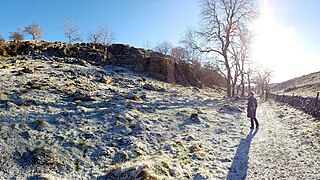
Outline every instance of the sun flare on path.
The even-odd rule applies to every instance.
[[[272,82],[281,82],[305,74],[308,72],[304,67],[303,63],[311,63],[315,62],[315,58],[303,48],[297,39],[297,35],[293,27],[287,27],[278,22],[271,7],[269,5],[267,0],[262,0],[261,5],[261,13],[259,18],[257,22],[253,26],[255,34],[252,50],[252,60],[272,70],[273,72]],[[310,69],[311,73],[313,71]]]

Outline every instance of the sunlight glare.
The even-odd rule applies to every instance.
[[[313,59],[301,46],[296,40],[296,36],[295,29],[291,27],[286,27],[279,23],[274,16],[274,14],[271,9],[268,5],[268,0],[263,0],[261,9],[261,13],[260,17],[254,26],[256,36],[253,43],[252,53],[252,57],[254,61],[272,70],[273,70],[273,82],[281,82],[301,75],[303,65],[300,64],[306,60],[310,61]]]

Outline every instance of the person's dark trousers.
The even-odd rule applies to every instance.
[[[254,122],[255,120],[256,128],[259,128],[259,124],[256,118],[250,118],[251,122],[251,127],[249,128],[253,129],[254,127]]]

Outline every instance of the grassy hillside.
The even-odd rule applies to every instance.
[[[292,95],[294,93],[295,95],[302,96],[316,96],[317,92],[320,91],[320,71],[318,72],[317,72],[306,75],[301,76],[284,82],[276,84],[271,85],[271,91],[275,93],[283,93],[288,95]]]

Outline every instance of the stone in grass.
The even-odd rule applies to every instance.
[[[190,115],[190,119],[195,122],[200,122],[200,119],[198,113],[193,113]]]
[[[120,150],[114,155],[113,160],[113,162],[114,164],[121,163],[128,161],[130,158],[130,153],[125,151]]]
[[[33,134],[29,131],[24,131],[19,134],[25,139],[30,140],[28,139],[32,138]]]
[[[140,97],[136,94],[132,92],[129,92],[126,97],[126,99],[128,99],[136,101],[141,101],[142,100],[141,97]]]
[[[83,134],[83,137],[86,139],[94,139],[95,137],[95,135],[94,134],[90,132],[87,132]]]
[[[233,112],[238,113],[243,112],[240,107],[239,107],[235,105],[230,104],[226,104],[222,106],[222,108],[221,106],[219,110],[221,111],[228,112]]]
[[[112,82],[112,78],[104,76],[100,78],[99,82],[107,84],[111,84]]]
[[[2,66],[2,69],[9,69],[9,65],[6,64]]]
[[[198,119],[199,117],[197,113],[192,113],[190,117],[192,119]]]
[[[29,81],[29,83],[28,81],[26,85],[30,88],[33,89],[44,90],[44,87],[43,89],[42,85],[36,83],[38,82],[35,81]]]
[[[27,73],[34,74],[35,73],[35,69],[30,67],[24,67],[24,70],[23,68],[22,72]]]
[[[80,101],[95,101],[95,99],[89,95],[83,93],[79,91],[77,91],[69,96],[75,101],[79,100]]]
[[[35,121],[31,123],[33,124],[31,124],[34,129],[40,131],[51,131],[52,129],[48,123],[46,121],[42,120],[37,120]]]
[[[38,175],[33,175],[33,176],[26,178],[29,180],[48,180],[61,179],[51,174],[36,174]]]
[[[12,102],[7,101],[5,105],[5,108],[8,109],[18,109],[19,107],[19,106]]]
[[[126,165],[124,164],[120,164],[113,167],[108,171],[106,175],[99,178],[100,179],[110,179],[125,180],[130,179],[157,180],[158,178],[151,174],[151,170],[148,165],[133,165],[126,167],[122,167]]]
[[[23,100],[22,103],[24,106],[28,106],[35,105],[38,103],[34,100],[30,100],[26,99],[28,100]]]
[[[86,67],[90,66],[90,62],[89,64],[88,62],[84,60],[80,60],[79,63],[81,65]]]
[[[194,177],[193,179],[195,180],[199,180],[208,179],[208,176],[206,175],[201,173],[197,173]]]
[[[47,166],[51,168],[57,168],[62,164],[60,160],[58,152],[53,148],[37,147],[32,151],[28,151],[28,150],[24,153],[23,154],[20,160],[25,163],[32,165],[36,165]]]
[[[152,84],[145,84],[144,83],[143,88],[147,90],[155,91],[158,89]]]
[[[147,100],[147,96],[144,94],[139,97],[143,100]]]
[[[20,127],[22,130],[25,130],[29,129],[29,128],[28,124],[21,124]]]
[[[146,78],[144,77],[141,78],[136,80],[139,82],[146,82]]]

